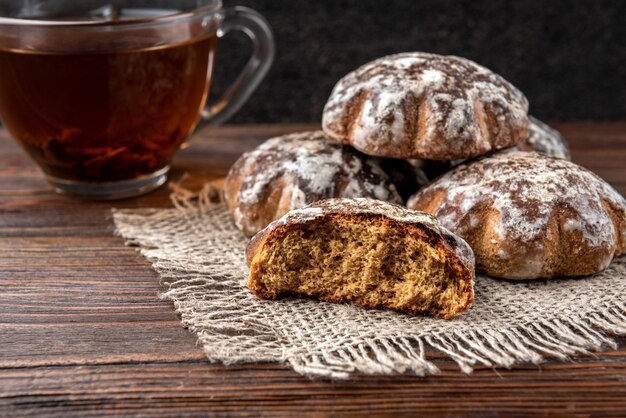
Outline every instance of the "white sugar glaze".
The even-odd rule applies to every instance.
[[[415,52],[392,55],[371,62],[348,74],[337,83],[324,109],[322,126],[327,135],[335,140],[351,142],[356,148],[373,155],[407,158],[416,158],[453,159],[470,157],[514,145],[516,132],[526,130],[528,102],[521,92],[501,77],[476,63],[460,57]],[[407,101],[413,101],[420,109],[416,114],[427,113],[427,123],[424,131],[415,131],[416,121],[407,119],[405,111]],[[367,96],[355,120],[346,118],[351,103],[362,95]],[[486,114],[495,126],[491,130],[486,127]],[[411,149],[410,155],[397,155],[405,149]]]
[[[539,248],[542,244],[538,237],[545,233],[551,216],[556,209],[566,209],[570,217],[564,221],[563,229],[567,232],[580,231],[588,248],[607,247],[614,245],[618,232],[604,207],[603,200],[626,211],[625,199],[608,184],[592,172],[565,160],[549,157],[536,152],[509,151],[499,153],[483,159],[458,166],[421,191],[410,200],[409,207],[427,195],[441,191],[445,191],[445,198],[436,210],[436,215],[442,224],[453,231],[462,232],[462,220],[474,208],[485,204],[498,211],[499,219],[495,226],[497,238],[492,241],[506,241],[532,244]],[[475,225],[475,221],[469,221],[469,225]]]
[[[525,151],[537,151],[547,155],[563,159],[569,160],[570,156],[567,143],[560,133],[541,121],[531,116],[529,118],[529,125],[528,136],[526,140],[519,143],[518,148]]]
[[[351,147],[327,140],[322,131],[311,131],[271,138],[252,151],[244,154],[233,166],[226,180],[226,198],[237,226],[248,234],[253,234],[272,220],[279,218],[288,210],[302,207],[317,200],[336,197],[364,197],[399,203],[403,202],[396,185],[406,188],[418,181],[417,172],[408,162],[397,160],[387,160],[362,154]],[[417,189],[417,185],[408,194]]]

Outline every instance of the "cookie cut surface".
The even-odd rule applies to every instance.
[[[327,140],[321,131],[309,131],[271,138],[252,151],[242,155],[232,167],[225,181],[225,199],[237,227],[247,235],[251,236],[289,211],[321,199],[340,197],[364,197],[399,203],[404,201],[400,192],[407,198],[419,188],[419,183],[428,181],[422,174],[423,180],[419,180],[415,168],[405,161],[397,160],[387,160],[363,154],[350,147]]]
[[[324,109],[322,125],[324,132],[332,139],[350,144],[367,154],[386,157],[443,160],[472,158],[488,152],[513,146],[527,135],[528,115],[528,101],[520,91],[500,76],[469,60],[454,56],[444,56],[420,52],[413,52],[387,56],[366,64],[342,78],[334,88]]]
[[[457,316],[470,307],[473,301],[474,258],[470,247],[464,241],[440,226],[432,216],[380,201],[365,199],[328,199],[293,211],[271,224],[252,239],[246,252],[250,273],[248,287],[260,297],[270,299],[293,296],[314,298],[331,302],[346,302],[369,308],[386,308],[412,314],[428,314],[444,318]]]
[[[458,166],[421,190],[409,200],[408,207],[434,214],[443,225],[464,238],[474,250],[478,271],[494,276],[512,279],[529,279],[588,275],[602,270],[608,266],[612,259],[626,250],[626,204],[624,198],[608,184],[593,173],[569,161],[546,156],[536,152],[509,151],[503,152]]]

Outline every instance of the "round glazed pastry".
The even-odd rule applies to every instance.
[[[529,128],[528,135],[525,140],[518,142],[517,147],[523,151],[537,151],[549,156],[569,160],[570,156],[567,143],[559,132],[536,118],[529,116]]]
[[[475,253],[477,270],[492,276],[514,279],[533,279],[557,276],[577,276],[595,273],[607,267],[613,258],[626,250],[626,203],[623,197],[604,181],[593,173],[573,163],[534,152],[511,151],[496,154],[457,167],[421,190],[409,200],[408,207],[434,214],[444,226],[468,241]]]
[[[226,202],[237,227],[247,235],[251,236],[289,211],[321,199],[337,197],[362,197],[399,203],[404,201],[390,175],[385,170],[382,164],[393,167],[393,177],[401,181],[401,188],[412,193],[419,188],[418,179],[412,166],[403,160],[388,161],[363,154],[350,147],[328,141],[321,131],[292,134],[269,139],[253,151],[243,154],[232,167],[226,179],[224,193]]]
[[[323,112],[323,130],[330,139],[350,144],[365,153],[383,157],[446,160],[472,158],[496,150],[513,146],[527,135],[528,115],[528,102],[522,93],[500,76],[469,60],[460,57],[414,52],[387,56],[368,63],[342,78],[334,88]]]
[[[532,116],[529,116],[528,134],[526,138],[518,143],[512,150],[532,151],[536,151],[549,156],[563,159],[570,160],[569,148],[566,141],[559,132]],[[427,160],[417,160],[417,167],[422,170],[428,179],[433,179],[447,172],[458,165],[468,160],[460,160],[443,161]]]

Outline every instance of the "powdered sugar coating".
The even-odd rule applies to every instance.
[[[304,224],[317,221],[332,215],[345,215],[354,216],[365,215],[369,216],[376,215],[402,223],[417,225],[427,229],[442,237],[445,242],[472,272],[474,268],[474,255],[469,245],[463,240],[442,226],[436,218],[426,213],[412,210],[399,205],[372,199],[362,198],[349,199],[337,198],[318,201],[302,208],[293,210],[278,220],[267,226],[259,235],[266,235],[280,226],[298,224]]]
[[[544,265],[548,258],[545,248],[546,243],[563,238],[552,234],[549,225],[554,216],[562,217],[562,229],[565,233],[577,230],[580,234],[570,234],[568,239],[581,239],[576,247],[581,251],[599,249],[603,259],[598,261],[601,269],[607,267],[613,256],[620,254],[626,244],[619,241],[626,236],[626,203],[623,197],[608,184],[591,172],[568,161],[554,158],[535,152],[510,151],[495,154],[477,161],[460,165],[420,191],[409,200],[408,207],[420,209],[428,208],[448,228],[471,242],[470,236],[491,237],[491,243],[502,259],[511,258],[510,252],[523,251],[526,258],[524,269],[509,274],[508,278],[535,278],[545,274]],[[496,210],[498,217],[491,229],[486,229],[487,220],[476,228],[476,222],[471,222],[471,216],[478,216],[476,212],[488,210]],[[621,221],[616,224],[607,211],[607,204]],[[559,257],[577,257],[579,254],[559,254]],[[434,206],[430,206],[443,195],[442,200]],[[479,252],[475,245],[477,257]]]
[[[559,132],[536,118],[529,116],[529,129],[527,139],[518,143],[517,148],[523,151],[537,151],[550,156],[563,159],[570,160],[570,156],[567,143]]]
[[[516,146],[499,152],[505,152],[509,150],[536,151],[553,157],[570,160],[570,156],[568,146],[566,141],[557,131],[533,116],[529,116],[528,135],[526,139],[519,142]],[[434,179],[447,172],[459,165],[468,161],[464,158],[459,160],[440,161],[428,160],[413,160],[413,164],[417,164],[420,169],[424,171],[425,175],[430,179]]]
[[[471,158],[495,150],[513,146],[518,139],[526,137],[528,102],[522,93],[500,76],[469,60],[460,57],[414,52],[387,56],[371,62],[348,74],[336,84],[324,109],[322,125],[325,133],[332,139],[350,143],[358,149],[371,155],[400,158],[453,159]]]
[[[251,152],[244,154],[233,166],[226,180],[225,195],[236,225],[248,235],[252,235],[272,221],[277,219],[289,210],[301,207],[318,200],[335,197],[366,197],[387,201],[402,203],[402,199],[389,176],[381,166],[383,160],[365,155],[347,146],[328,141],[321,131],[295,133],[269,139]],[[399,161],[395,166],[397,170],[412,169],[408,163]]]

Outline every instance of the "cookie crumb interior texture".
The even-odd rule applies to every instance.
[[[454,254],[444,249],[442,240],[426,230],[377,216],[346,217],[338,215],[323,218],[324,221],[278,227],[263,244],[252,260],[249,287],[259,296],[270,299],[290,296],[315,298],[333,302],[349,302],[367,308],[387,308],[411,314],[430,314],[438,317],[451,318],[461,313],[473,303],[473,273]]]

